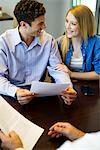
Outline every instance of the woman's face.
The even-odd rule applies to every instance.
[[[79,27],[78,23],[76,19],[72,13],[70,12],[69,12],[66,17],[66,20],[65,25],[68,38],[72,38],[80,36]]]

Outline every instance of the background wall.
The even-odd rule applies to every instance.
[[[66,11],[71,7],[71,1],[73,0],[39,0],[37,1],[43,2],[45,7],[46,7],[46,30],[56,38],[63,34],[64,30],[65,16]],[[3,8],[3,11],[7,13],[12,16],[13,16],[13,10],[16,4],[19,0],[0,0],[0,6],[4,7]]]
[[[63,33],[65,30],[64,23],[65,25],[65,15],[68,9],[72,6],[72,1],[74,0],[39,0],[37,1],[43,2],[46,8],[46,27],[47,25],[46,31],[53,35],[56,38],[63,34]],[[13,16],[13,10],[16,4],[19,0],[0,0],[0,6],[4,7],[3,8],[3,11],[8,13],[9,15]],[[8,28],[1,24],[1,21],[0,23],[0,30],[4,32],[5,28]],[[96,19],[99,23],[98,28],[98,34],[100,34],[100,18],[98,15],[99,19],[99,21],[97,17]],[[100,0],[95,0],[98,1],[98,8],[100,12]],[[9,29],[10,28],[11,28],[14,26],[6,23]],[[88,1],[89,1],[88,3],[93,1],[89,0],[87,0]],[[86,0],[83,0],[85,1],[86,1]]]

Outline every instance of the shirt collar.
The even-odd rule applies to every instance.
[[[18,29],[18,27],[17,27],[11,31],[9,35],[8,33],[7,41],[8,39],[8,44],[10,48],[11,51],[15,52],[15,49],[16,45],[17,45],[22,42],[20,36]],[[9,37],[10,35],[10,39]]]
[[[15,52],[15,48],[18,44],[22,43],[22,40],[19,33],[18,26],[10,32],[10,34],[9,33],[7,38],[8,44],[9,46],[11,51]],[[40,36],[39,37],[35,37],[32,43],[31,42],[30,48],[32,48],[37,45],[41,46],[44,42],[44,35],[45,31],[42,31]],[[10,39],[9,37],[10,36]]]
[[[10,40],[11,40],[10,42],[10,44],[11,42],[10,47],[13,52],[15,52],[15,48],[18,44],[22,43],[22,40],[19,33],[18,26],[13,30],[12,37]],[[41,38],[43,34],[42,32],[40,36],[41,37],[35,37],[33,41],[30,46],[30,48],[31,48],[37,45],[41,46],[42,45]]]

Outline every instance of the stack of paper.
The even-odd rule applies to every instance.
[[[13,130],[18,134],[21,139],[24,146],[24,149],[27,150],[32,150],[33,146],[35,145],[42,133],[43,133],[44,129],[43,129],[40,127],[36,125],[27,119],[18,112],[10,105],[7,103],[5,99],[3,99],[0,95],[0,126],[1,130],[5,133],[7,133],[12,130]]]
[[[47,96],[61,95],[59,94],[66,89],[69,85],[70,84],[64,84],[50,83],[46,82],[32,81],[31,90],[32,92],[36,93],[38,97]]]

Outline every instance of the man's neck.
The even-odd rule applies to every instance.
[[[30,44],[31,44],[35,37],[29,36],[22,30],[19,28],[19,33],[22,40],[23,41],[25,42],[28,47]]]

